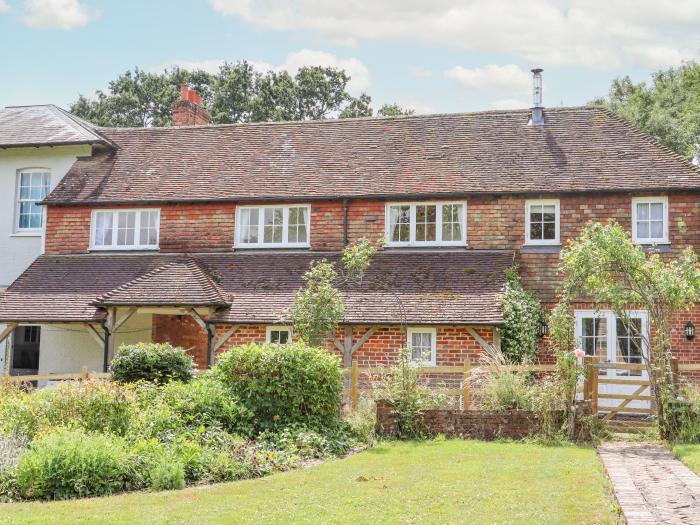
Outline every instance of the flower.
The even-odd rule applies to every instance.
[[[577,358],[582,358],[585,356],[585,352],[580,348],[576,348],[574,352]]]

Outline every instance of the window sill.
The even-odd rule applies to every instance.
[[[44,234],[40,231],[38,232],[16,232],[12,234],[10,234],[10,237],[16,238],[23,237],[40,237]]]
[[[523,244],[520,249],[521,253],[560,253],[562,248],[561,244]]]
[[[159,248],[131,248],[123,247],[121,248],[89,248],[88,251],[90,253],[121,253],[144,252],[160,252]]]
[[[634,243],[638,246],[640,246],[645,253],[669,253],[673,251],[673,246],[669,243],[662,243],[650,244]]]
[[[234,246],[234,250],[257,251],[283,250],[309,250],[312,248],[308,245],[298,246],[286,246],[282,245],[266,246],[242,246]]]

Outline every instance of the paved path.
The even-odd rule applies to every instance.
[[[623,514],[630,525],[665,524],[700,524],[700,477],[679,461],[666,449],[657,445],[617,442],[603,443],[598,450],[610,478]]]

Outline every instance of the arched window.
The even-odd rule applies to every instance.
[[[15,230],[18,232],[40,232],[42,228],[43,209],[37,203],[41,201],[48,195],[50,188],[50,170],[46,168],[26,168],[18,171],[17,186],[17,196]]]

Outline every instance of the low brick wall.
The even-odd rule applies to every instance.
[[[503,438],[521,439],[538,432],[539,426],[539,420],[535,412],[520,410],[497,411],[477,410],[432,409],[424,411],[423,418],[424,431],[430,434],[443,434],[448,437],[474,438],[487,440]],[[381,435],[390,436],[396,433],[396,418],[391,404],[381,400],[376,402],[377,410],[377,423],[378,431]]]

